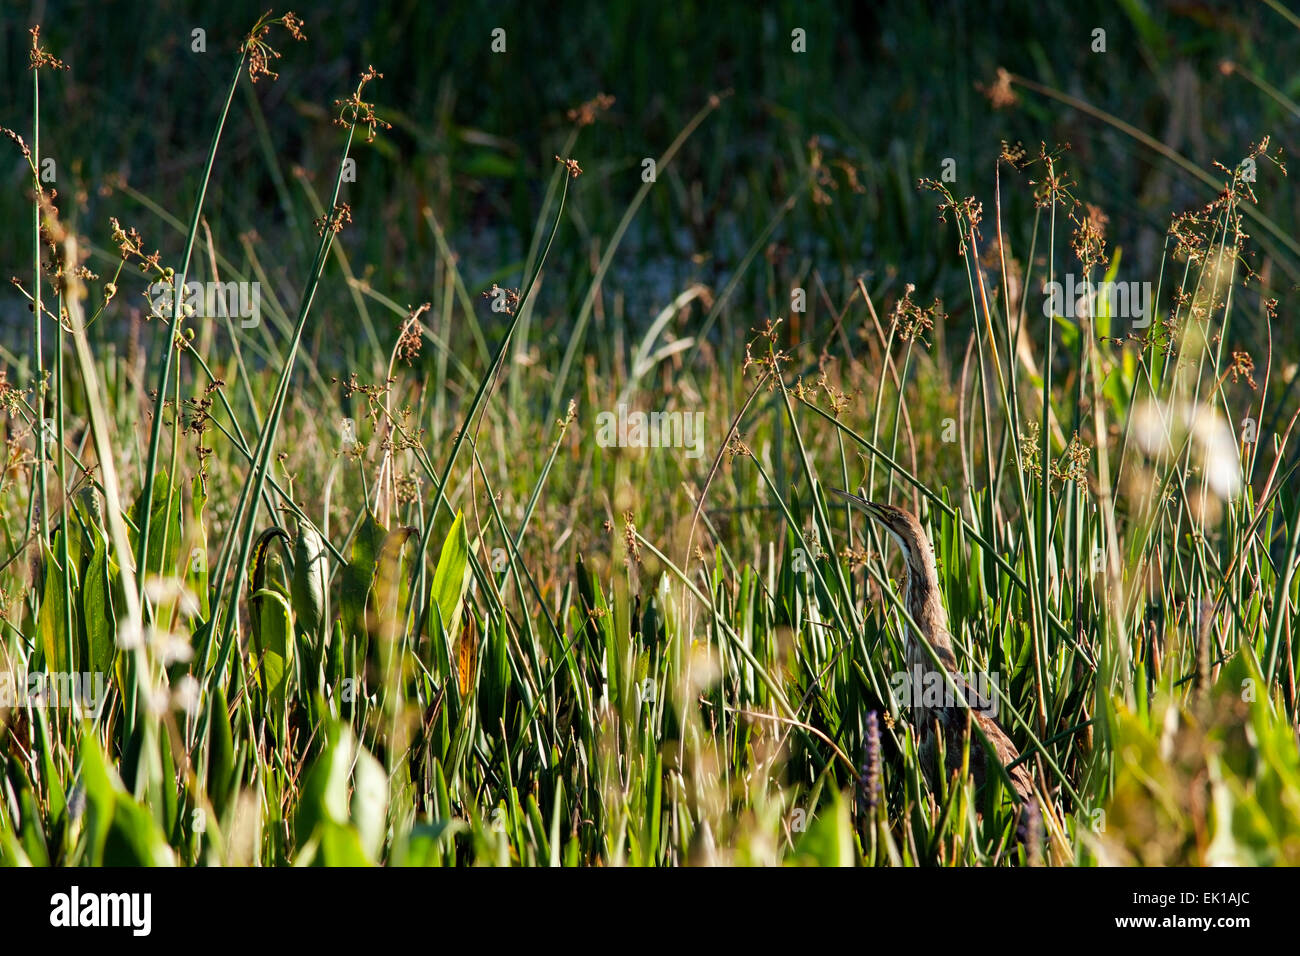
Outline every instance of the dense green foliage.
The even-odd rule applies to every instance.
[[[82,37],[71,5],[33,37],[13,28],[5,69],[25,98],[6,105],[4,148],[21,163],[1,197],[0,247],[15,273],[0,352],[5,454],[0,487],[0,862],[242,864],[924,864],[1300,862],[1300,786],[1293,622],[1300,611],[1296,336],[1281,320],[1300,268],[1284,154],[1300,82],[1282,84],[1299,25],[1278,5],[1181,15],[1130,2],[1032,16],[1001,3],[979,19],[962,3],[932,20],[904,5],[684,8],[671,18],[630,3],[555,24],[533,9],[338,6],[331,16],[207,22],[164,4],[154,31],[112,16]],[[1042,799],[1023,816],[1000,785],[926,774],[899,690],[905,620],[895,548],[829,493],[852,487],[918,511],[932,539],[962,671],[992,676],[999,718],[1033,771]],[[176,294],[177,278],[258,285],[258,314],[225,316]],[[1064,279],[1151,283],[1151,308],[1044,292]],[[31,675],[87,675],[96,714],[30,698]],[[664,447],[607,427],[630,410],[677,415]],[[1094,53],[1094,11],[1109,47]]]

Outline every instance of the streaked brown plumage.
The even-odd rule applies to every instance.
[[[878,503],[841,491],[836,491],[850,503],[865,512],[896,540],[906,563],[905,605],[925,638],[923,643],[905,624],[904,645],[908,674],[941,679],[935,658],[949,674],[956,689],[972,704],[977,700],[958,670],[946,613],[941,600],[933,549],[918,519],[906,509]],[[912,718],[920,737],[922,757],[928,768],[935,767],[936,733],[942,734],[949,772],[959,767],[968,720],[980,729],[986,745],[980,746],[980,734],[974,734],[970,754],[970,769],[977,785],[984,784],[988,749],[1004,768],[1019,758],[1018,750],[992,716],[956,702],[935,707],[925,706],[923,696],[913,701]],[[1023,802],[1034,797],[1032,776],[1025,765],[1019,765],[1007,771],[1015,792]],[[925,646],[926,642],[933,650],[933,657]]]

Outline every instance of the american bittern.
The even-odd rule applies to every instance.
[[[960,767],[964,739],[969,726],[978,728],[984,747],[971,745],[970,768],[977,786],[984,783],[988,753],[1007,770],[1013,789],[1023,802],[1034,797],[1032,777],[1024,765],[1007,768],[1020,758],[1017,749],[993,717],[985,711],[958,671],[947,616],[941,600],[933,549],[918,519],[909,511],[837,490],[849,503],[863,511],[890,533],[903,554],[906,570],[904,602],[910,616],[922,633],[922,641],[905,624],[904,645],[906,666],[914,688],[911,713],[919,735],[923,762],[933,768],[937,737],[941,734],[949,772]],[[920,693],[914,682],[919,675],[922,687],[929,688],[942,681],[941,703],[934,705],[928,692]]]

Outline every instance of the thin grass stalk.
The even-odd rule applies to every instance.
[[[152,614],[144,600],[144,571],[147,567],[153,494],[167,396],[169,392],[173,365],[185,297],[183,293],[204,204],[222,134],[228,117],[234,94],[245,67],[247,52],[246,45],[241,51],[210,145],[203,175],[191,218],[181,268],[173,277],[172,314],[164,346],[164,356],[158,375],[157,395],[153,411],[148,453],[143,477],[141,497],[146,504],[139,519],[140,525],[134,564],[141,572],[138,597],[146,614]],[[175,475],[170,475],[169,480],[174,483]]]
[[[214,627],[205,634],[200,661],[206,662],[206,654],[220,611],[225,610],[218,659],[205,676],[206,681],[223,679],[232,647],[237,616],[237,605],[256,531],[257,502],[268,474],[271,450],[278,432],[301,339],[335,233],[328,222],[323,225],[315,261],[308,284],[304,291],[289,350],[282,368],[270,410],[259,440],[253,472],[244,488],[232,524],[232,534],[243,528],[242,542],[234,567],[234,577],[229,604],[223,608],[222,602],[228,568],[224,566],[218,571],[216,591],[212,604]],[[355,132],[356,118],[348,126],[331,202],[331,210],[337,207],[347,159]]]
[[[411,590],[419,604],[419,612],[416,617],[416,633],[422,632],[426,622],[429,608],[424,586],[425,576],[425,557],[440,504],[452,513],[452,508],[446,494],[447,484],[461,449],[490,388],[494,386],[520,315],[534,289],[561,222],[568,191],[569,176],[561,169],[556,173],[565,177],[564,187],[551,232],[537,266],[520,295],[519,303],[490,365],[481,381],[460,429],[456,436],[446,462],[434,490],[435,500],[426,519],[414,560],[415,567]]]

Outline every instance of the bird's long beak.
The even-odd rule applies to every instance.
[[[880,509],[877,504],[862,497],[839,489],[832,489],[834,493],[842,497],[851,505],[865,512],[874,519],[880,520],[881,515]]]

